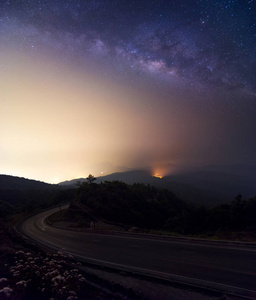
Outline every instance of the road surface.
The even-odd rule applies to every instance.
[[[19,227],[19,231],[28,238],[46,246],[56,249],[64,249],[82,260],[113,267],[119,269],[126,270],[181,282],[228,292],[245,296],[251,299],[256,299],[256,247],[242,244],[238,245],[230,243],[224,243],[204,242],[188,239],[177,239],[152,237],[143,235],[116,235],[102,234],[91,232],[77,232],[58,228],[48,225],[45,221],[46,217],[58,209],[54,209],[31,217],[24,221]]]

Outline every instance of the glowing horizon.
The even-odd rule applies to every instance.
[[[242,4],[243,9],[234,8],[233,18],[220,16],[224,24],[218,24],[219,12],[213,3],[186,3],[179,5],[165,0],[162,5],[145,1],[133,3],[125,0],[123,6],[114,6],[109,2],[82,1],[72,2],[54,0],[24,3],[7,1],[2,4],[0,20],[1,25],[0,78],[0,173],[51,182],[63,181],[78,177],[87,177],[90,173],[96,176],[131,169],[147,169],[160,176],[166,175],[191,166],[214,164],[256,164],[255,119],[256,112],[255,97],[255,41],[252,32],[255,28],[253,11],[249,2]],[[209,16],[202,16],[201,11],[210,11]],[[224,4],[219,4],[228,15]],[[246,31],[241,35],[241,28]]]
[[[103,168],[100,172],[114,172],[115,166],[107,167],[103,165],[111,165],[114,157],[116,166],[123,165],[129,152],[132,152],[131,159],[126,161],[133,166],[137,166],[137,161],[133,162],[135,140],[142,142],[136,150],[144,152],[147,147],[152,148],[151,141],[152,137],[156,138],[158,128],[151,122],[152,116],[151,109],[145,111],[142,119],[140,112],[136,111],[131,103],[133,103],[134,91],[129,95],[125,89],[110,82],[84,74],[72,72],[60,65],[53,65],[48,61],[35,59],[17,54],[14,66],[10,63],[1,86],[2,94],[6,100],[2,102],[1,119],[3,125],[1,129],[3,145],[9,145],[2,148],[5,159],[2,163],[2,173],[24,177],[30,177],[45,181],[55,182],[77,177],[77,173],[86,176],[90,173],[99,174],[99,168]],[[60,164],[64,165],[68,172],[62,175]],[[147,126],[151,136],[146,136],[144,130]],[[29,65],[25,70],[24,61]],[[81,162],[87,158],[87,164]],[[41,171],[36,167],[41,164]],[[97,167],[96,164],[102,164],[102,167]],[[61,78],[58,77],[61,68]],[[101,89],[97,89],[100,83]],[[120,104],[119,98],[123,98]],[[143,162],[139,167],[144,166]]]

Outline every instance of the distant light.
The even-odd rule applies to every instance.
[[[163,178],[163,176],[158,174],[155,174],[151,176],[161,179]]]

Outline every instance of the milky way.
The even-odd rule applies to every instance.
[[[8,104],[12,101],[7,95],[6,83],[12,80],[12,87],[18,84],[18,70],[23,70],[39,63],[30,74],[37,74],[41,80],[40,70],[49,65],[50,75],[61,82],[77,82],[86,76],[85,82],[99,82],[95,90],[107,89],[115,91],[112,102],[110,94],[106,99],[103,94],[92,99],[94,106],[90,108],[97,124],[102,117],[106,123],[116,118],[111,111],[124,116],[114,122],[109,128],[108,134],[114,137],[109,145],[105,140],[103,144],[92,142],[92,147],[97,152],[96,159],[91,154],[89,162],[84,158],[88,147],[81,142],[80,165],[79,174],[90,171],[86,166],[90,165],[93,171],[96,165],[113,165],[112,172],[118,164],[128,167],[143,167],[166,163],[182,165],[191,164],[256,164],[256,50],[256,4],[254,0],[210,1],[206,0],[196,1],[135,1],[131,0],[91,1],[0,1],[0,30],[1,48],[0,52],[1,76],[5,85],[5,96],[2,100],[4,120],[1,129],[7,133],[14,119],[6,117]],[[124,121],[124,133],[113,134],[126,118],[133,119],[140,133],[136,135],[130,121]],[[3,171],[21,173],[23,167],[14,171],[12,158],[8,158],[10,163],[4,165]],[[7,139],[1,142],[4,154],[12,146]],[[79,93],[77,103],[82,106],[86,101]],[[73,149],[65,157],[76,157]],[[69,105],[74,99],[64,100],[63,105]],[[66,71],[74,79],[63,78]],[[101,126],[95,134],[100,139]],[[55,149],[49,147],[45,151],[51,153]],[[103,147],[107,157],[99,158],[103,152]],[[120,154],[120,159],[115,161],[116,153]],[[81,120],[79,127],[87,126]],[[59,167],[55,170],[56,174],[63,169]],[[65,176],[76,175],[67,171]],[[11,131],[15,140],[15,127]],[[26,113],[20,109],[18,116]],[[102,103],[104,110],[96,103]],[[25,174],[33,174],[28,169]],[[67,169],[73,168],[71,162]],[[19,98],[18,103],[26,100]],[[110,147],[114,144],[116,151]],[[75,145],[79,149],[79,141]],[[38,147],[35,152],[40,152]]]

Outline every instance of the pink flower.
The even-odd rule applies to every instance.
[[[0,289],[0,294],[5,294],[5,296],[9,297],[13,291],[12,289],[8,287],[4,287],[1,291]]]
[[[15,284],[18,286],[22,286],[26,287],[27,286],[27,282],[23,280],[20,281]]]

